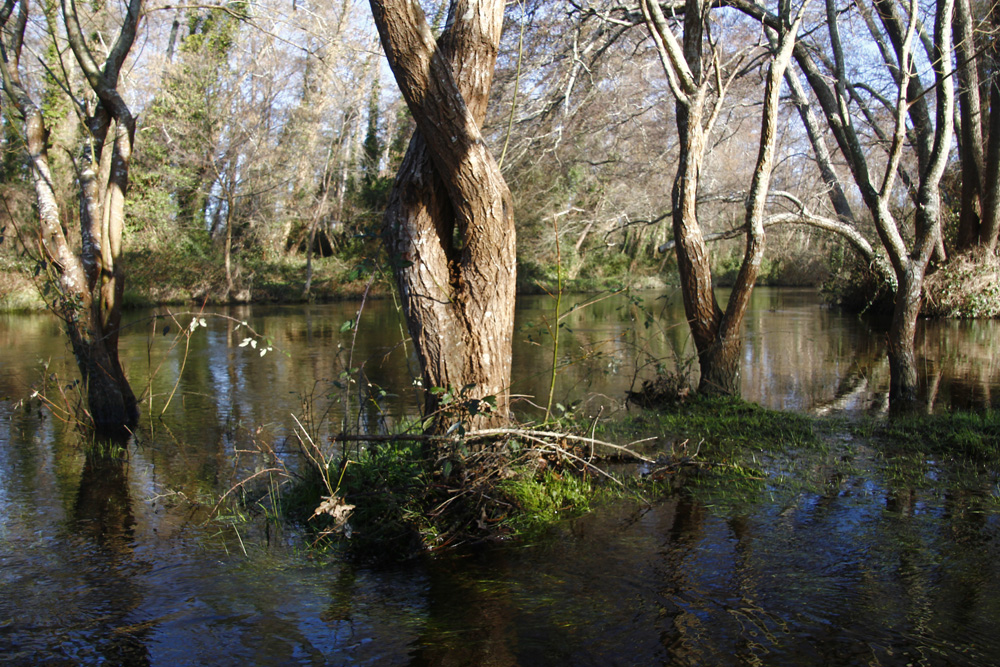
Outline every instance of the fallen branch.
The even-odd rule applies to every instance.
[[[536,440],[543,439],[563,440],[609,448],[626,455],[634,460],[650,463],[655,461],[630,449],[631,446],[656,439],[648,438],[632,442],[624,446],[593,438],[566,433],[512,428],[495,428],[468,432],[462,435],[397,434],[397,435],[341,434],[332,437],[334,442],[423,442],[457,444],[473,441],[478,441],[506,436]]]

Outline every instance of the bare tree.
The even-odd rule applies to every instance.
[[[734,66],[725,75],[722,56],[715,43],[704,38],[709,6],[701,0],[687,0],[684,10],[682,39],[678,39],[658,3],[642,0],[640,5],[647,26],[655,44],[675,101],[680,150],[673,190],[673,233],[685,310],[698,354],[701,373],[699,391],[707,393],[738,394],[742,323],[759,270],[764,248],[764,217],[770,178],[774,163],[775,132],[780,86],[801,20],[801,11],[793,24],[781,20],[778,26],[780,40],[768,73],[759,149],[746,208],[745,225],[746,247],[742,264],[725,311],[720,308],[714,291],[709,257],[699,219],[698,191],[707,144],[720,113],[723,99],[739,68]],[[706,42],[711,50],[706,59]]]
[[[509,190],[480,132],[486,110],[502,25],[504,0],[451,0],[444,32],[436,41],[416,0],[371,0],[371,7],[388,61],[417,126],[396,181],[384,219],[383,235],[395,269],[409,329],[420,359],[426,387],[462,392],[469,401],[477,401],[473,425],[495,424],[508,420],[516,263],[514,220]],[[427,393],[427,408],[432,414],[440,407],[437,392]],[[480,413],[490,397],[495,397],[495,408]],[[437,428],[447,426],[438,418]]]
[[[62,12],[67,40],[93,97],[75,103],[87,130],[81,154],[76,163],[79,188],[80,249],[71,249],[55,194],[48,156],[46,118],[22,79],[22,52],[29,13],[29,0],[7,0],[0,12],[3,88],[23,119],[25,137],[40,220],[40,249],[54,292],[49,305],[64,322],[87,390],[88,403],[95,427],[104,432],[134,425],[138,417],[136,400],[119,361],[118,346],[125,272],[121,259],[125,197],[136,122],[118,91],[119,74],[133,43],[141,16],[141,0],[131,0],[124,14],[122,26],[102,66],[98,64],[84,37],[74,0],[62,0]],[[19,10],[12,25],[7,25],[16,3]]]
[[[935,82],[929,88],[913,81],[916,75],[914,43],[918,38],[918,4],[914,1],[898,6],[884,0],[872,0],[887,39],[881,51],[895,99],[881,95],[879,101],[888,119],[888,129],[875,127],[871,111],[861,103],[848,77],[847,56],[839,31],[835,0],[827,0],[827,44],[823,49],[799,43],[793,54],[823,111],[828,126],[850,168],[855,183],[874,222],[882,246],[888,257],[898,288],[887,342],[890,365],[890,401],[898,408],[915,404],[917,393],[917,370],[913,348],[925,274],[941,239],[941,178],[948,160],[954,126],[953,54],[952,27],[953,0],[938,0],[934,6],[934,38],[928,55]],[[916,201],[912,236],[901,227],[895,208],[899,193],[894,189],[903,172],[899,166],[908,147],[918,154],[917,176],[905,185]],[[733,0],[728,3],[772,28],[780,26],[780,18],[755,3]],[[881,161],[864,146],[859,125],[863,124],[878,135],[885,152]],[[931,87],[934,95],[934,119],[914,117],[914,96],[925,99]],[[869,22],[869,30],[876,35],[877,26]]]

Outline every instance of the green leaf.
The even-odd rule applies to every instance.
[[[353,329],[354,327],[354,320],[353,319],[345,321],[341,326],[340,329],[340,333],[344,333]]]

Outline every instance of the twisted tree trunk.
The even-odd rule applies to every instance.
[[[395,183],[384,219],[383,236],[394,268],[410,333],[420,360],[425,388],[437,390],[426,393],[426,413],[436,415],[434,429],[447,429],[457,416],[475,427],[501,424],[508,419],[516,263],[513,212],[509,190],[481,135],[502,27],[503,0],[452,0],[446,28],[436,42],[417,2],[413,0],[371,0],[371,6],[387,58],[417,125]],[[449,396],[462,414],[454,415],[441,411],[443,396]]]

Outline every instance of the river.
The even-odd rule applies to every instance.
[[[0,664],[258,665],[531,665],[988,664],[1000,657],[1000,489],[995,471],[985,471],[973,486],[948,481],[906,489],[888,479],[885,460],[858,444],[859,473],[830,480],[823,490],[724,508],[677,497],[642,506],[627,501],[566,523],[536,541],[418,560],[388,570],[359,567],[309,549],[303,533],[272,523],[208,514],[221,494],[269,464],[254,453],[271,449],[275,460],[287,456],[296,416],[338,431],[343,422],[369,432],[390,429],[417,410],[413,359],[392,301],[339,304],[130,312],[121,347],[124,364],[143,405],[142,424],[119,461],[84,456],[77,432],[57,417],[77,397],[69,348],[52,316],[0,314]],[[748,315],[742,375],[744,397],[770,407],[817,414],[854,415],[885,410],[888,374],[881,337],[856,318],[825,308],[812,290],[757,289]],[[623,393],[657,368],[692,371],[691,348],[677,293],[605,297],[562,318],[554,403],[582,414],[612,418],[624,408]],[[995,408],[1000,400],[1000,322],[924,322],[918,340],[922,396],[934,411]],[[547,400],[552,352],[553,300],[526,296],[519,301],[513,366],[519,418],[538,419]],[[52,409],[31,395],[44,381]],[[565,311],[595,297],[565,297]],[[193,316],[206,321],[187,336]],[[358,318],[357,331],[342,326]]]

